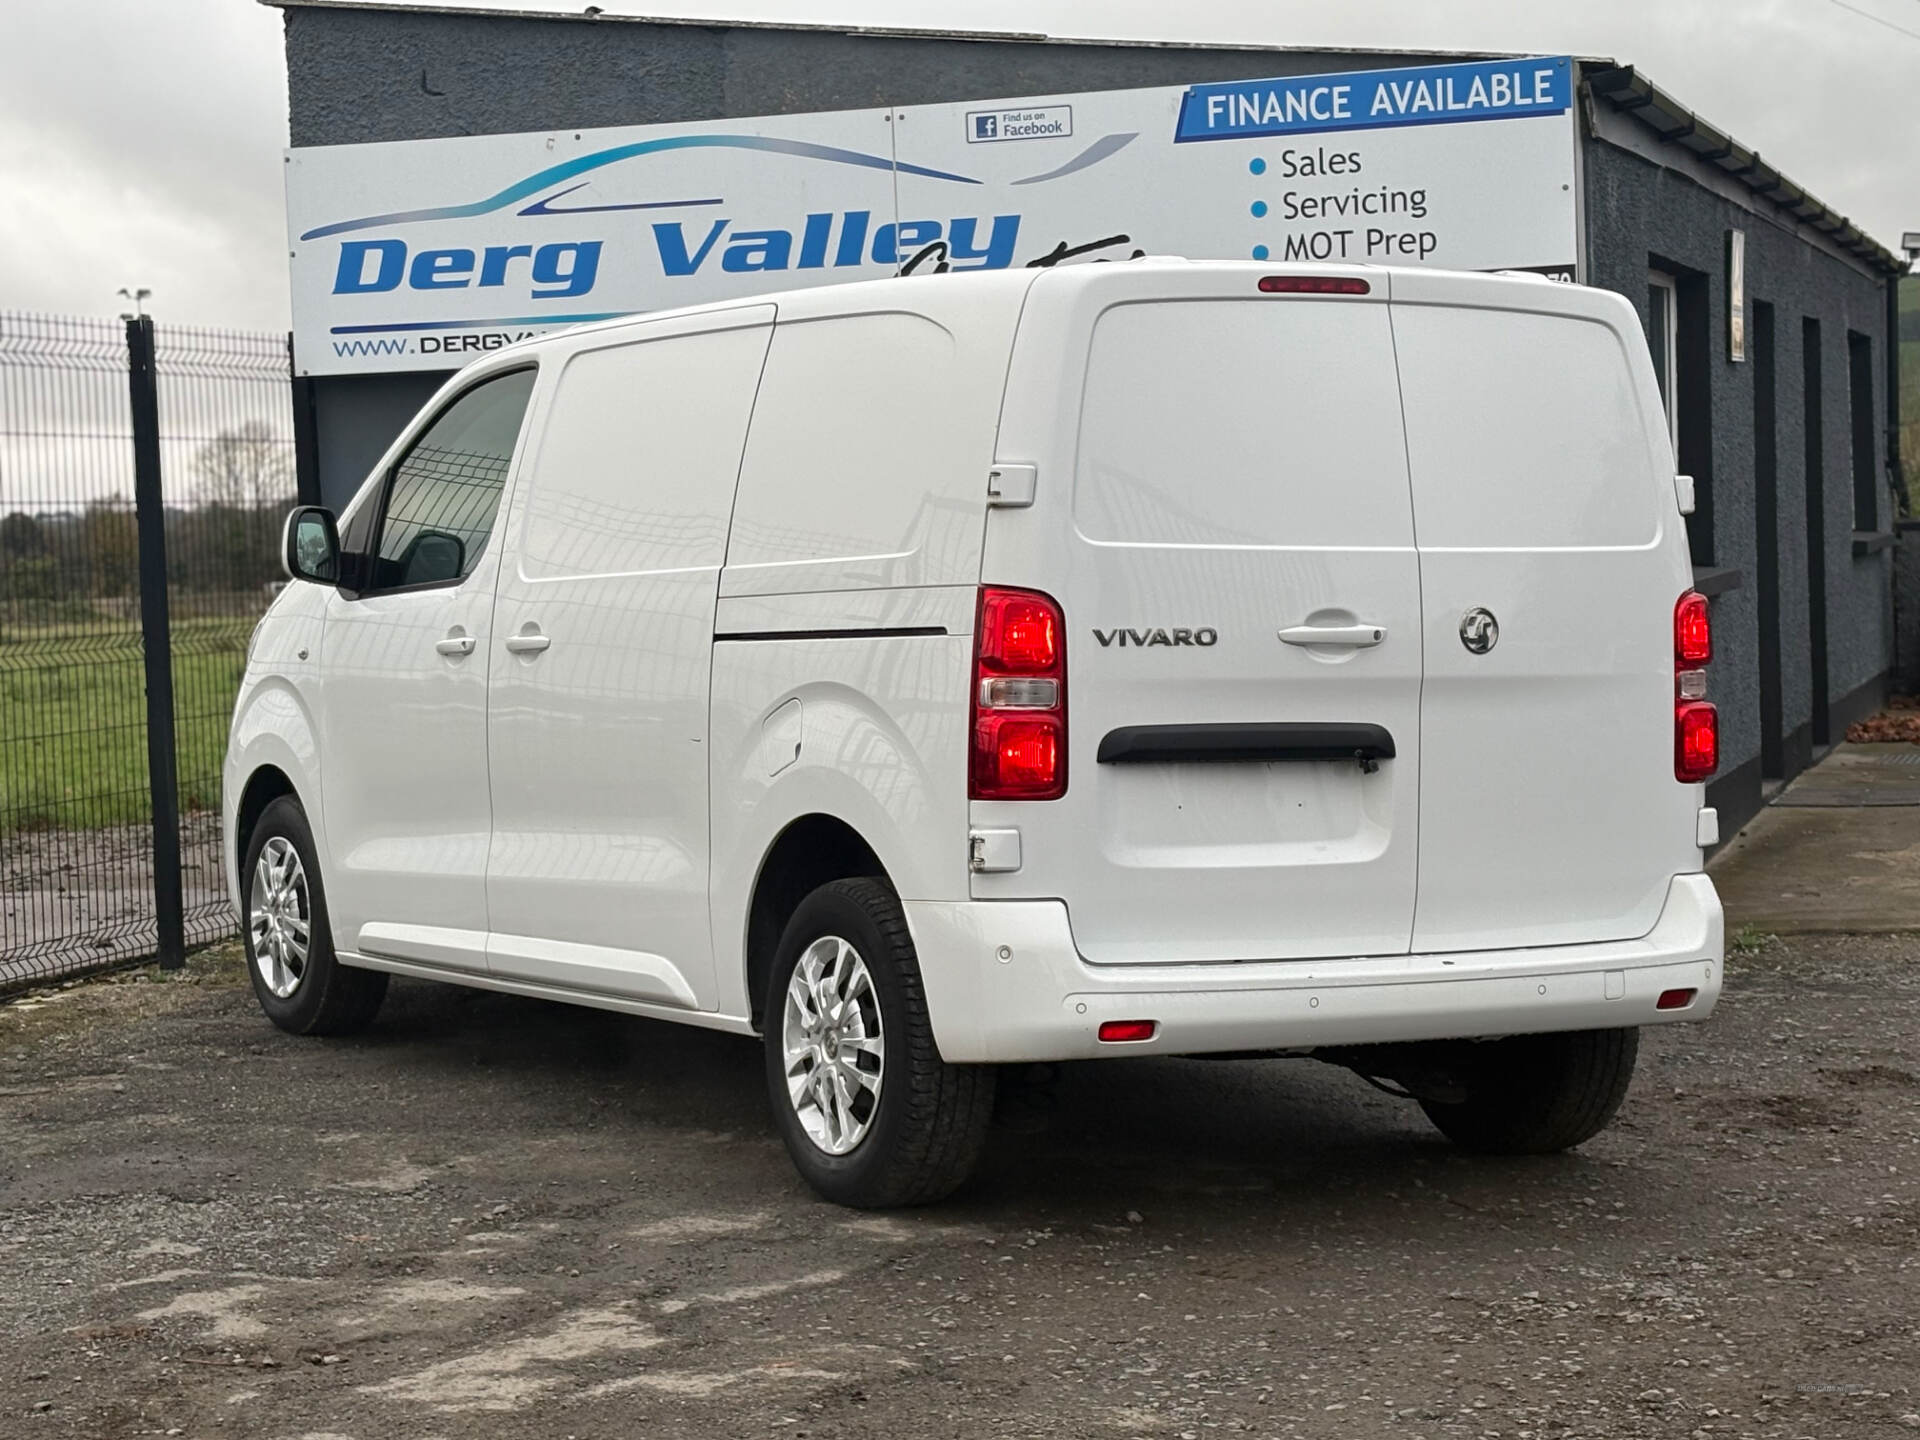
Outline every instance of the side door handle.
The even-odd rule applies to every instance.
[[[1285,644],[1297,646],[1325,645],[1367,648],[1380,644],[1385,638],[1385,627],[1365,624],[1341,626],[1326,626],[1304,625],[1280,629],[1277,637]]]
[[[545,651],[551,645],[551,639],[530,626],[521,633],[510,636],[504,641],[507,652],[515,654],[533,654]]]
[[[442,656],[453,657],[463,656],[471,654],[477,645],[475,637],[462,633],[454,632],[435,643],[436,652]]]

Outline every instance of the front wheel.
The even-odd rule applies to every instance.
[[[948,1065],[938,1055],[925,1003],[917,957],[898,899],[888,885],[875,878],[837,880],[815,890],[797,907],[778,944],[764,1009],[767,1079],[778,1126],[796,1167],[819,1195],[842,1205],[877,1208],[929,1203],[944,1198],[968,1178],[983,1147],[993,1106],[996,1073],[991,1067]]]
[[[312,834],[299,801],[284,795],[266,806],[249,839],[241,875],[245,922],[244,941],[254,993],[264,1013],[278,1028],[300,1034],[344,1034],[369,1024],[386,996],[387,974],[342,966],[335,955]]]
[[[1628,1091],[1637,1056],[1638,1030],[1630,1028],[1520,1036],[1468,1046],[1469,1055],[1458,1074],[1468,1093],[1461,1103],[1421,1100],[1426,1115],[1451,1141],[1467,1150],[1489,1154],[1548,1154],[1572,1148],[1595,1136],[1610,1123]]]

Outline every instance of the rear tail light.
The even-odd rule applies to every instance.
[[[1066,790],[1066,693],[1064,621],[1059,605],[1039,592],[982,587],[975,636],[975,660],[972,700],[974,709],[969,791],[971,799],[1047,800],[1060,798]]]
[[[1705,701],[1685,701],[1677,704],[1675,712],[1675,773],[1678,780],[1690,783],[1704,782],[1718,769],[1717,708]]]
[[[1697,591],[1688,590],[1679,598],[1674,611],[1674,646],[1676,663],[1681,666],[1697,666],[1707,664],[1712,658],[1711,630],[1708,600]]]
[[[1673,640],[1675,673],[1674,694],[1674,774],[1682,783],[1700,783],[1710,778],[1718,766],[1717,707],[1707,701],[1707,672],[1703,667],[1711,660],[1712,647],[1709,605],[1705,596],[1691,589],[1681,594],[1673,610]]]

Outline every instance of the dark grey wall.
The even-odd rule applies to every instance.
[[[1632,298],[1645,323],[1649,265],[1686,267],[1706,277],[1711,345],[1707,373],[1712,432],[1713,563],[1740,571],[1740,587],[1715,598],[1713,610],[1716,650],[1709,691],[1722,713],[1722,765],[1714,799],[1737,825],[1760,803],[1759,576],[1756,572],[1753,364],[1728,360],[1726,234],[1733,228],[1745,232],[1746,296],[1775,305],[1778,554],[1783,713],[1789,760],[1804,750],[1811,727],[1812,681],[1810,663],[1802,322],[1808,315],[1821,321],[1825,539],[1829,691],[1835,740],[1863,706],[1875,699],[1891,660],[1890,554],[1853,555],[1854,507],[1847,332],[1872,336],[1876,369],[1874,474],[1883,478],[1886,283],[1810,244],[1757,211],[1601,139],[1588,139],[1584,151],[1591,282]],[[1892,526],[1889,498],[1881,479],[1877,528]]]
[[[888,37],[816,31],[294,7],[285,11],[292,145],[299,146],[655,123],[1161,85],[1426,63],[1440,57],[1413,55],[1386,58],[1348,52],[1249,50]]]

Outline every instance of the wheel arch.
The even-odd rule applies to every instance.
[[[254,829],[268,805],[282,796],[291,796],[299,800],[299,793],[291,777],[277,764],[267,762],[259,765],[252,771],[243,787],[235,809],[234,840],[236,879],[244,890],[244,877],[240,874]]]
[[[794,818],[778,833],[765,853],[755,877],[748,906],[745,942],[745,982],[751,1017],[757,1030],[762,1023],[766,985],[779,939],[794,910],[805,897],[820,886],[836,880],[865,876],[891,880],[875,849],[850,824],[836,816],[815,812]]]

